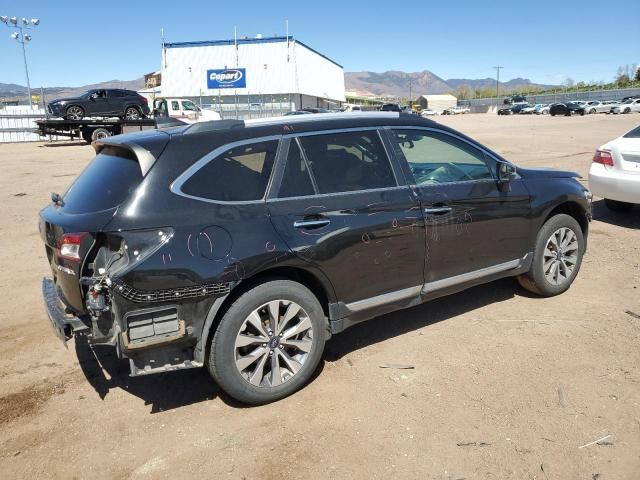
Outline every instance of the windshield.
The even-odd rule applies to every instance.
[[[630,99],[625,101],[624,100],[623,104],[629,104],[633,103],[634,100]]]
[[[93,91],[89,90],[84,92],[77,96],[83,98],[88,98]]]
[[[133,191],[141,182],[143,177],[140,165],[136,158],[129,152],[111,147],[105,147],[89,164],[66,192],[64,196],[64,213],[77,214],[93,212],[110,209],[120,205]]]

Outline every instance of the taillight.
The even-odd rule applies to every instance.
[[[77,261],[81,260],[80,253],[80,245],[82,241],[88,234],[87,232],[81,232],[79,233],[74,233],[64,234],[58,242],[60,256],[66,259]]]
[[[594,155],[593,159],[593,163],[597,163],[613,167],[614,165],[613,158],[610,151],[597,150]]]

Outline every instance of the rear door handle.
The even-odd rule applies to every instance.
[[[293,223],[294,228],[313,229],[321,228],[330,224],[330,219],[315,219],[313,220],[298,220]]]
[[[425,208],[424,210],[425,214],[434,215],[440,215],[451,212],[453,208],[449,207],[434,207],[432,208]]]

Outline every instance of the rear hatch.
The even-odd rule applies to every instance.
[[[40,212],[39,229],[59,295],[65,304],[77,313],[84,313],[83,291],[79,279],[87,273],[87,265],[90,261],[92,252],[101,232],[113,217],[119,207],[136,189],[168,142],[169,136],[163,132],[160,138],[157,133],[117,137],[95,145],[97,155],[71,185],[60,201],[54,202]]]

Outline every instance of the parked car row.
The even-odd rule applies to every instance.
[[[540,114],[544,115],[549,114],[552,116],[561,115],[568,116],[576,114],[579,115],[603,113],[612,114],[625,114],[635,112],[640,112],[640,97],[631,97],[625,99],[621,102],[613,100],[603,101],[571,101],[562,103],[542,104],[516,103],[498,110],[498,115],[531,114]]]

